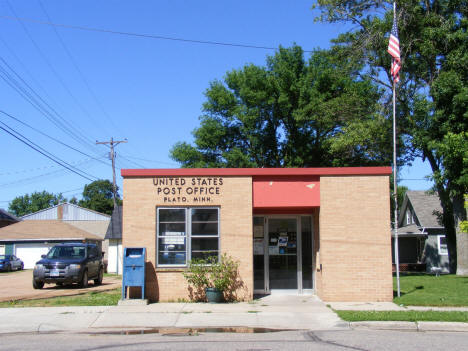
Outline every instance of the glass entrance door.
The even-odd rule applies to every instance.
[[[281,289],[298,289],[298,268],[297,245],[298,239],[297,222],[297,218],[270,218],[268,221],[268,252],[269,274],[269,290]]]
[[[277,291],[297,293],[309,293],[313,291],[313,245],[312,218],[308,215],[287,215],[283,216],[254,216],[253,237],[254,293],[265,294]]]

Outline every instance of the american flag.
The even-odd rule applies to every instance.
[[[396,12],[394,9],[394,14],[392,30],[390,35],[388,47],[387,51],[392,57],[391,74],[395,83],[399,83],[399,72],[401,67],[400,54],[400,49],[398,35],[398,29],[396,16]]]

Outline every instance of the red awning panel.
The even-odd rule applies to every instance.
[[[253,208],[281,208],[300,207],[316,207],[320,206],[320,185],[318,177],[310,177],[302,178],[291,177],[287,178],[271,178],[267,179],[263,178],[253,180]]]

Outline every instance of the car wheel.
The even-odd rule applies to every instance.
[[[99,271],[98,278],[96,279],[94,279],[94,284],[97,285],[101,285],[103,280],[103,268],[100,268]]]
[[[13,271],[12,270],[11,264],[10,263],[7,267],[6,271],[9,272]]]
[[[37,281],[33,279],[33,288],[36,289],[42,289],[44,285],[44,282],[40,281]]]
[[[88,272],[85,270],[83,273],[81,281],[79,284],[80,288],[87,288],[88,286]]]
[[[20,270],[24,270],[24,264],[22,261],[20,268]]]

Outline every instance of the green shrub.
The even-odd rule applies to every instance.
[[[220,258],[212,256],[206,259],[194,259],[189,262],[187,270],[182,274],[189,284],[190,297],[195,300],[202,301],[206,300],[205,293],[205,288],[214,288],[223,292],[226,300],[235,300],[235,291],[244,285],[239,278],[238,268],[240,263],[224,253]]]

